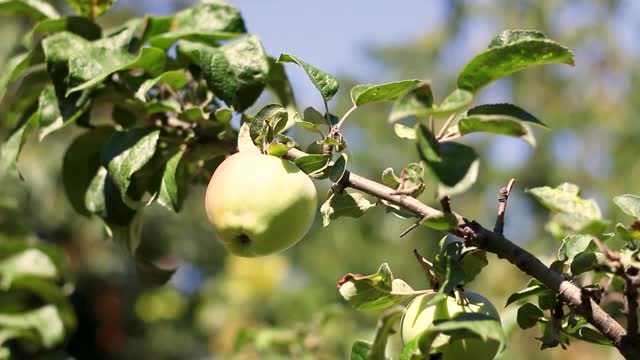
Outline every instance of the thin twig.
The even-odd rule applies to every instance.
[[[403,231],[399,236],[401,238],[405,236],[420,225],[421,221],[420,219],[419,221],[418,221],[410,226],[410,227]]]
[[[456,117],[458,113],[454,113],[453,115],[452,113],[443,125],[438,134],[436,138],[438,140],[439,140],[444,137],[445,134],[447,130]]]
[[[497,217],[494,229],[494,232],[502,234],[504,229],[504,220],[507,204],[508,198],[513,187],[515,183],[515,179],[511,178],[506,187],[501,188],[498,197],[499,205]]]

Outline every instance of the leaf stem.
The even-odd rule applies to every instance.
[[[453,115],[452,113],[443,125],[438,134],[436,137],[437,140],[439,140],[445,136],[446,131],[455,119],[457,117],[457,113],[454,113]]]
[[[335,126],[338,130],[339,129],[351,113],[357,109],[357,106],[355,105],[350,108],[350,109],[346,111],[339,121]]]

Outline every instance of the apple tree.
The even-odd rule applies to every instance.
[[[218,237],[232,253],[241,256],[265,256],[296,244],[308,230],[316,213],[324,228],[340,217],[362,218],[372,208],[384,208],[388,215],[406,219],[407,227],[400,238],[422,225],[441,233],[438,254],[430,262],[417,251],[409,255],[430,286],[415,287],[394,276],[386,262],[373,274],[348,273],[338,281],[338,292],[347,304],[361,311],[383,310],[374,338],[354,341],[350,359],[457,359],[472,356],[492,360],[508,343],[499,315],[501,307],[490,303],[484,296],[464,289],[488,264],[487,252],[495,254],[532,278],[505,305],[517,308],[517,323],[523,330],[537,325],[542,348],[567,347],[574,340],[615,347],[627,359],[640,359],[637,312],[640,260],[638,256],[640,196],[625,194],[612,199],[629,217],[627,223],[614,224],[603,218],[595,201],[580,196],[580,189],[572,183],[531,188],[526,191],[552,213],[547,229],[562,240],[555,259],[547,264],[504,236],[508,198],[516,182],[512,178],[497,195],[495,224],[485,226],[473,220],[475,214],[459,214],[454,206],[455,198],[472,189],[482,171],[478,152],[465,141],[470,134],[483,133],[515,137],[535,146],[534,127],[549,129],[554,127],[533,115],[534,110],[507,103],[479,103],[479,93],[491,82],[540,65],[575,65],[572,51],[536,30],[504,30],[487,41],[487,48],[469,59],[458,73],[454,91],[436,96],[436,85],[424,79],[408,79],[378,84],[360,84],[340,93],[339,80],[294,54],[267,54],[257,34],[249,34],[238,8],[220,1],[204,1],[169,16],[147,16],[131,19],[113,28],[102,28],[97,20],[114,2],[67,0],[74,13],[63,17],[51,4],[40,0],[0,0],[0,12],[24,15],[33,20],[32,28],[22,39],[23,51],[7,63],[0,78],[0,93],[7,111],[5,126],[12,129],[0,146],[0,177],[22,177],[19,157],[28,138],[40,141],[58,131],[74,137],[60,166],[66,199],[80,216],[100,218],[106,235],[125,250],[144,282],[159,285],[169,280],[177,267],[158,263],[139,245],[143,209],[154,203],[179,213],[190,190],[208,183],[207,198],[202,200]],[[62,356],[64,340],[75,331],[76,317],[67,297],[73,290],[73,278],[59,248],[37,244],[4,240],[0,245],[0,283],[7,306],[0,310],[0,355],[48,353]],[[399,172],[387,167],[375,180],[350,172],[349,138],[342,130],[352,114],[374,103],[389,103],[389,130],[415,148]],[[286,71],[305,72],[324,104],[320,109],[298,105]],[[609,308],[602,295],[605,291],[623,296],[624,310]],[[352,107],[337,115],[330,105],[334,96],[349,98]],[[387,350],[388,339],[398,332],[404,347],[396,355]],[[254,112],[253,106],[263,93],[270,93],[275,101]],[[328,194],[317,194],[311,179],[331,184]],[[421,200],[421,193],[434,193],[435,201]],[[296,137],[294,129],[308,131],[308,137]]]

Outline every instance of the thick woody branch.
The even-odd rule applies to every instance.
[[[449,231],[452,234],[463,237],[474,243],[481,248],[493,253],[515,265],[524,272],[540,281],[546,286],[558,294],[559,298],[577,313],[583,316],[605,336],[609,339],[626,359],[640,359],[640,343],[634,341],[635,336],[628,336],[626,330],[597,304],[588,294],[582,292],[580,288],[568,281],[559,273],[552,270],[545,265],[536,257],[498,233],[486,229],[476,222],[471,222],[456,214],[460,227]],[[355,174],[346,171],[341,181],[341,185],[352,188],[399,206],[421,218],[440,215],[441,211],[431,207],[410,196],[393,194],[394,190],[384,185]],[[285,157],[292,160],[307,154],[297,149],[291,149]]]

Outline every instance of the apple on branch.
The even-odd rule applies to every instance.
[[[232,254],[244,257],[252,257],[268,255],[288,248],[301,240],[313,223],[317,206],[317,192],[311,179],[292,162],[273,156],[251,151],[243,151],[229,157],[219,165],[212,176],[207,189],[205,199],[207,216],[213,225],[219,239]]]

